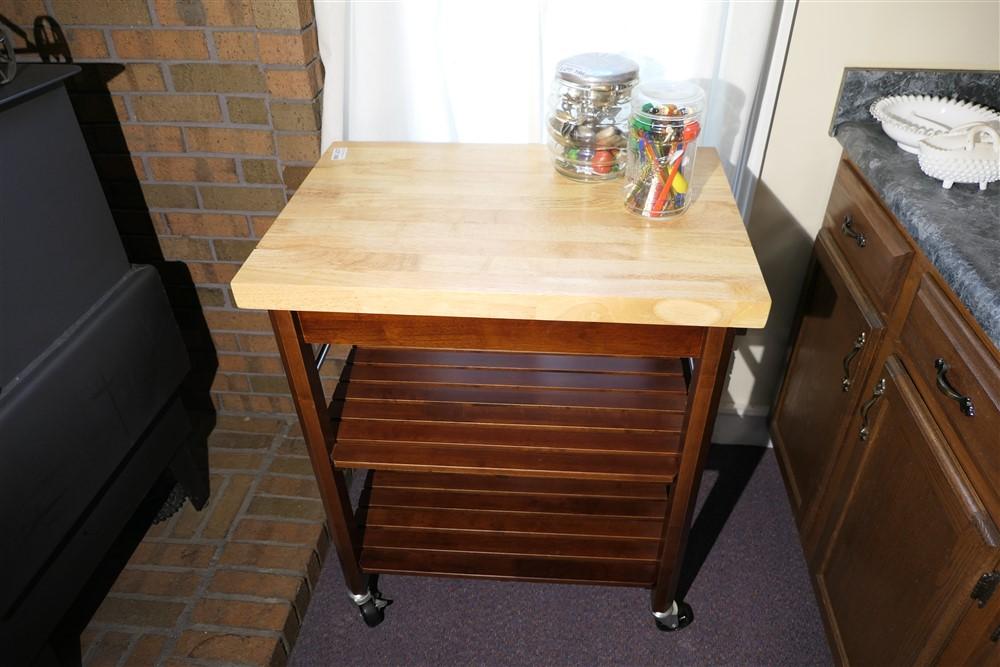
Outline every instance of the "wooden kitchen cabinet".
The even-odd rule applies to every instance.
[[[964,474],[960,470],[900,361],[892,356],[872,381],[869,395],[853,424],[859,427],[848,436],[849,447],[860,449],[858,465],[850,480],[835,490],[847,497],[816,567],[816,586],[830,626],[834,651],[842,662],[861,665],[926,664],[936,656],[959,616],[974,604],[969,594],[983,571],[990,569],[995,558],[995,531]]]
[[[845,158],[840,165],[801,306],[798,330],[771,427],[834,656],[839,663],[861,665],[1000,664],[1000,571],[1000,426],[1000,354],[898,221],[885,209],[854,166]],[[826,389],[843,367],[852,333],[869,333],[864,349],[853,359],[851,387],[837,399]]]
[[[782,444],[776,449],[783,461],[789,493],[804,533],[811,520],[816,499],[829,472],[839,445],[861,394],[864,379],[871,365],[872,351],[877,345],[884,327],[882,321],[854,278],[826,231],[817,239],[814,262],[806,287],[796,347],[789,363],[782,400],[778,403],[772,425],[773,437]],[[825,409],[817,410],[815,405],[823,405]]]

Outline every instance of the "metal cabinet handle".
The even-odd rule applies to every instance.
[[[850,364],[854,357],[859,353],[866,343],[867,337],[865,332],[861,332],[856,339],[852,349],[843,359],[843,365],[844,375],[842,379],[842,389],[845,393],[849,391],[852,383],[850,376]]]
[[[937,377],[936,381],[938,389],[946,396],[958,402],[961,411],[967,416],[971,417],[975,416],[975,408],[972,399],[968,396],[962,394],[955,389],[948,380],[946,374],[951,367],[942,358],[935,359],[934,365],[937,370]]]
[[[854,222],[851,215],[847,213],[844,217],[841,229],[843,234],[855,240],[858,246],[862,248],[866,246],[867,241],[864,233],[854,230],[853,226]]]
[[[861,413],[863,422],[859,434],[859,440],[866,441],[870,435],[869,416],[869,412],[884,394],[886,387],[886,380],[882,377],[877,384],[870,399],[864,403],[861,409]]]

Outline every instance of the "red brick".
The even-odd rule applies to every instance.
[[[221,393],[214,396],[220,410],[232,412],[248,412],[266,414],[278,414],[291,416],[295,414],[295,407],[288,396],[268,396],[262,395]]]
[[[240,349],[247,352],[258,353],[277,353],[278,351],[276,342],[273,335],[265,334],[258,335],[252,334],[240,334],[237,336]]]
[[[208,325],[212,330],[249,331],[271,331],[269,316],[265,312],[248,310],[214,311],[206,311],[205,316]],[[274,372],[272,371],[251,371],[255,372]],[[238,370],[236,369],[224,369],[228,370]]]
[[[52,14],[61,24],[130,25],[144,25],[150,23],[150,17],[147,6],[146,0],[51,0]]]
[[[42,0],[17,0],[13,2],[6,2],[0,12],[7,20],[16,25],[31,25],[37,17],[43,16],[47,16],[48,12]]]
[[[129,150],[133,153],[150,151],[157,152],[180,152],[184,150],[180,128],[171,126],[137,125],[126,124],[122,126],[122,131]]]
[[[228,158],[189,157],[172,156],[168,157],[149,157],[148,161],[152,175],[156,180],[171,181],[222,182],[234,182],[238,181],[235,160]],[[240,216],[235,216],[238,221],[245,228],[245,219]]]
[[[184,237],[170,237],[160,236],[159,243],[165,259],[169,260],[180,259],[192,260],[205,259],[213,259],[209,240]]]
[[[306,166],[286,165],[283,170],[283,181],[286,187],[292,190],[298,189],[312,170],[312,167]]]
[[[202,32],[186,30],[116,30],[112,31],[112,39],[119,58],[145,60],[201,60],[209,57],[205,36]]]
[[[268,476],[261,480],[257,489],[258,493],[268,494],[278,496],[287,496],[320,499],[319,489],[316,482],[312,477],[311,464],[310,467],[310,478],[279,476]]]
[[[166,643],[167,637],[163,635],[147,634],[143,634],[136,642],[129,656],[123,667],[147,667],[151,665],[157,664],[160,656]]]
[[[284,206],[286,202],[284,190],[277,188],[226,186],[210,186],[206,185],[199,188],[206,208],[225,210],[269,211],[280,211]]]
[[[74,60],[103,59],[109,56],[107,45],[103,31],[94,29],[84,29],[78,28],[65,30],[68,44]],[[17,5],[22,3],[13,3]]]
[[[233,542],[225,545],[220,563],[224,565],[291,571],[301,573],[305,573],[311,568],[314,557],[314,549],[310,546],[287,546],[268,544],[238,543]]]
[[[215,429],[220,430],[257,433],[278,434],[287,423],[283,420],[274,418],[252,417],[244,417],[225,415],[217,415],[216,420]]]
[[[115,92],[150,92],[165,91],[166,87],[160,66],[152,63],[130,63],[124,65],[124,69],[119,65],[113,70],[107,70],[112,78],[105,81],[108,90]]]
[[[304,457],[308,456],[308,451],[303,438],[300,435],[295,437],[287,437],[278,448],[277,452],[279,455]]]
[[[252,228],[254,237],[259,238],[263,237],[266,232],[274,222],[275,218],[274,216],[253,216],[251,219]]]
[[[242,215],[214,214],[166,213],[166,223],[174,234],[191,236],[230,237],[244,237],[248,235],[248,229],[246,217]],[[214,160],[219,158],[206,158]]]
[[[196,568],[203,568],[209,566],[216,548],[206,545],[153,542],[143,541],[136,549],[129,561],[129,565],[151,565]]]
[[[253,26],[253,13],[250,0],[155,0],[155,12],[160,25],[212,26],[226,27],[233,26]]]
[[[127,650],[132,637],[132,635],[123,632],[109,631],[104,633],[96,643],[93,650],[89,655],[87,663],[88,667],[112,667],[116,665]]]
[[[274,184],[282,184],[282,179],[278,170],[278,164],[276,160],[257,160],[243,159],[242,164],[244,179],[249,183]]]
[[[274,129],[290,131],[316,131],[320,129],[321,121],[321,101],[318,97],[308,102],[272,102],[270,107]]]
[[[213,36],[219,61],[227,61],[257,62],[257,45],[256,34],[251,31],[228,31],[226,32],[215,32]]]
[[[276,437],[274,433],[267,433],[223,431],[217,427],[208,437],[209,446],[230,449],[268,449]]]
[[[276,98],[291,99],[312,100],[322,87],[317,67],[318,59],[306,69],[271,69],[266,72],[267,87],[272,96]]]
[[[247,509],[247,516],[271,516],[298,520],[321,521],[326,517],[322,504],[318,500],[295,498],[288,498],[272,496],[256,496],[251,501]]]
[[[244,518],[237,525],[231,537],[232,540],[261,542],[273,542],[291,545],[300,545],[315,548],[320,542],[324,532],[324,525],[318,522],[310,523],[291,523],[280,521],[272,521],[254,518]]]
[[[278,456],[273,459],[269,467],[270,471],[276,474],[289,475],[298,475],[313,478],[313,470],[308,459],[303,459],[300,457],[288,457]]]
[[[301,595],[301,589],[305,587],[305,582],[301,577],[266,573],[229,570],[219,570],[215,574],[209,584],[208,592],[235,595],[241,595],[266,598],[275,598],[293,602]]]
[[[255,453],[249,453],[228,451],[216,449],[211,449],[208,454],[210,470],[236,470],[255,471],[260,469],[263,464],[263,455]]]
[[[191,186],[170,184],[142,183],[141,189],[146,205],[150,208],[183,208],[194,209],[198,208],[198,201],[195,188]]]
[[[114,584],[112,592],[117,593],[136,593],[156,596],[179,597],[187,597],[194,594],[201,579],[200,575],[192,572],[155,571],[127,568],[120,573]]]
[[[260,58],[261,62],[271,64],[305,65],[311,62],[317,55],[317,40],[315,26],[311,26],[299,34],[285,34],[261,32],[258,37]]]
[[[211,512],[202,530],[202,536],[207,539],[217,539],[225,537],[231,528],[235,517],[239,511],[254,478],[243,475],[232,475],[221,496],[217,497],[212,507],[208,508]]]
[[[94,621],[139,627],[172,628],[185,607],[185,603],[163,600],[151,600],[123,598],[109,595],[101,604],[94,616]]]
[[[216,351],[225,351],[234,352],[239,350],[238,339],[235,334],[216,332],[210,332],[212,342]]]
[[[229,284],[235,276],[241,266],[237,264],[209,263],[193,262],[188,264],[188,268],[192,280],[197,284]]]
[[[283,161],[294,162],[315,162],[320,157],[320,138],[317,132],[306,134],[278,135],[277,139],[279,156]]]
[[[271,667],[284,664],[285,656],[281,640],[278,636],[247,636],[234,633],[221,633],[192,630],[187,630],[180,637],[174,651],[175,655],[200,660],[221,661],[227,664]]]
[[[186,63],[170,65],[171,77],[176,91],[181,92],[255,93],[261,93],[267,90],[265,80],[258,65],[252,64],[202,64]]]
[[[309,24],[313,17],[311,0],[254,0],[254,18],[257,28],[292,29],[299,29]]]
[[[174,538],[185,539],[193,537],[196,533],[204,518],[203,514],[195,509],[190,503],[186,503],[172,520],[170,536]],[[212,490],[213,494],[221,482],[219,482],[220,476],[215,475],[212,479]]]
[[[279,357],[263,356],[231,355],[218,355],[219,369],[228,372],[238,372],[262,374],[270,373],[274,374],[282,372],[282,366]]]
[[[214,391],[243,392],[247,392],[251,391],[248,375],[226,374],[217,373],[213,379],[210,389]]]
[[[289,605],[282,603],[270,603],[204,598],[199,600],[192,614],[192,623],[199,624],[265,630],[280,632],[285,631],[291,612]]]
[[[272,155],[274,150],[272,135],[270,131],[220,128],[184,128],[189,151],[259,155]]]
[[[139,95],[133,97],[133,109],[138,120],[150,122],[167,121],[194,122],[220,122],[222,118],[222,113],[217,96],[210,95]]]

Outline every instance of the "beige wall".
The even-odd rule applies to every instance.
[[[887,67],[959,69],[1000,69],[1000,2],[993,0],[978,2],[943,1],[861,2],[801,0],[798,6],[765,159],[748,226],[775,304],[767,329],[741,338],[727,393],[723,396],[722,411],[757,415],[766,414],[783,372],[788,333],[813,240],[820,226],[842,147],[828,132],[844,67]]]

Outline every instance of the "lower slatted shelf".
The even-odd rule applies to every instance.
[[[335,417],[336,437],[332,457],[338,467],[390,470],[671,483],[676,473],[687,388],[681,365],[677,359],[399,349],[358,348],[346,366],[330,410]]]
[[[472,577],[637,586],[651,586],[656,576],[662,526],[669,502],[667,485],[576,480],[550,480],[497,476],[372,471],[358,511],[365,525],[360,566],[367,572]]]

